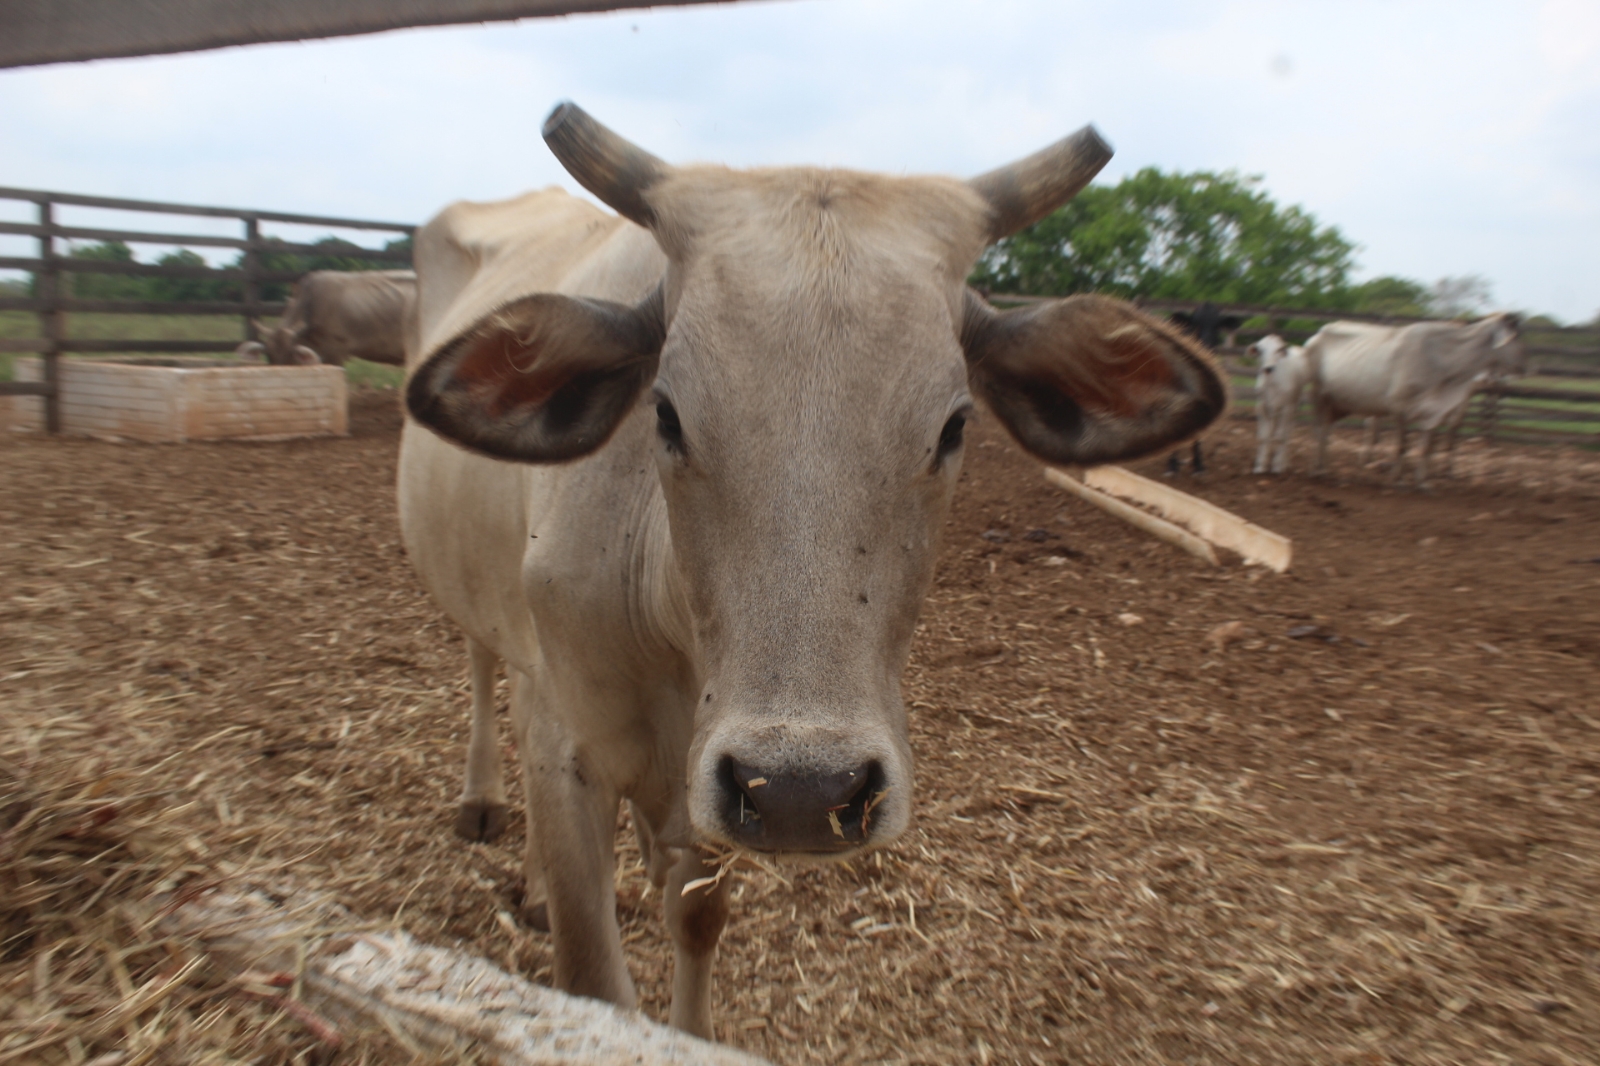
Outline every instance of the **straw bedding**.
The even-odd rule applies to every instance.
[[[1463,478],[1430,494],[1391,491],[1341,449],[1341,483],[1248,478],[1244,427],[1218,433],[1217,469],[1195,491],[1296,542],[1293,574],[1207,568],[1061,496],[991,427],[978,427],[906,683],[919,773],[914,828],[890,850],[838,867],[770,872],[739,865],[717,984],[721,1038],[781,1062],[1589,1063],[1600,1040],[1600,596],[1600,462],[1585,454],[1468,445]],[[464,649],[410,577],[393,521],[393,395],[358,395],[350,441],[138,447],[36,439],[0,441],[9,489],[0,506],[0,937],[0,1063],[411,1062],[412,1052],[384,1033],[326,1032],[279,988],[251,988],[214,971],[192,945],[153,933],[161,899],[221,884],[280,877],[335,897],[366,920],[473,951],[547,981],[549,942],[518,919],[520,827],[492,846],[461,845],[449,832],[465,737]],[[659,908],[625,828],[618,867],[619,912],[645,1011],[664,1017],[671,964]]]

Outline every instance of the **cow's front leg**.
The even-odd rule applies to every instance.
[[[1458,418],[1454,421],[1448,427],[1440,473],[1444,478],[1454,478],[1454,456],[1462,420]]]
[[[1318,398],[1314,403],[1316,438],[1317,449],[1313,475],[1325,475],[1328,470],[1328,458],[1329,442],[1332,426],[1339,416],[1337,412],[1331,409]]]
[[[553,984],[565,992],[606,1000],[629,1009],[636,1007],[636,993],[626,965],[616,916],[614,839],[619,800],[617,792],[564,731],[536,683],[520,677],[513,687],[513,710],[518,730],[528,817],[527,879],[530,889],[542,882],[554,953]]]
[[[1263,401],[1258,401],[1257,422],[1258,445],[1252,469],[1253,474],[1267,473],[1269,469],[1269,457],[1272,448],[1277,425],[1276,412]]]
[[[1397,421],[1397,443],[1393,479],[1397,484],[1404,480],[1405,473],[1405,460],[1408,441],[1408,430],[1406,418],[1402,415]]]
[[[728,917],[728,878],[724,877],[714,883],[684,891],[685,886],[699,879],[715,877],[718,866],[705,862],[695,850],[685,850],[670,869],[664,890],[666,923],[675,948],[675,960],[670,1022],[673,1027],[706,1039],[713,1039],[711,1020],[712,973],[717,944]]]
[[[457,835],[469,841],[486,842],[497,839],[505,828],[509,810],[503,781],[495,718],[495,681],[499,660],[495,653],[468,636],[472,709],[463,791],[455,825]]]
[[[1423,429],[1422,438],[1419,448],[1416,463],[1417,470],[1416,481],[1418,489],[1427,489],[1427,484],[1429,461],[1435,443],[1437,431],[1433,429]]]

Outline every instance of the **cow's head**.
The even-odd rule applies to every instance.
[[[1501,312],[1488,316],[1481,324],[1489,328],[1490,360],[1488,370],[1493,377],[1500,378],[1522,376],[1528,373],[1528,362],[1526,348],[1521,336],[1521,321],[1519,316],[1513,313]]]
[[[316,351],[299,343],[299,338],[293,329],[281,324],[270,328],[252,320],[261,340],[257,342],[245,342],[263,354],[270,365],[281,366],[320,366],[321,360]]]
[[[491,456],[532,463],[568,461],[597,450],[642,403],[655,426],[649,435],[702,670],[687,770],[688,813],[698,836],[784,854],[836,855],[893,839],[909,822],[913,768],[899,683],[961,461],[964,425],[986,404],[1028,451],[1053,464],[1096,464],[1150,454],[1202,429],[1225,407],[1225,386],[1206,353],[1176,330],[1118,301],[1090,294],[997,312],[965,285],[984,247],[1046,215],[1078,192],[1111,155],[1092,128],[972,182],[801,168],[738,172],[715,166],[672,168],[564,103],[548,119],[543,135],[569,171],[597,197],[653,234],[669,261],[660,289],[635,307],[547,294],[518,300],[424,357],[406,391],[411,414],[443,434]]]
[[[1288,355],[1289,347],[1283,338],[1275,334],[1268,334],[1249,346],[1245,352],[1246,357],[1256,362],[1258,369],[1258,380],[1264,380]]]

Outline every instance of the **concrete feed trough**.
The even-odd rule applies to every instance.
[[[62,359],[60,366],[61,429],[67,435],[155,442],[232,439],[263,440],[348,435],[347,390],[343,369],[333,366],[250,366],[170,359],[123,360]],[[12,430],[43,431],[44,400],[34,396],[10,396]],[[40,381],[43,376],[42,359],[17,359],[16,381]]]

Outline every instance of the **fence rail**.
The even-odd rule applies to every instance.
[[[60,431],[59,360],[63,353],[128,352],[199,353],[231,351],[238,340],[136,340],[73,337],[68,330],[70,313],[237,316],[243,319],[245,338],[256,340],[255,318],[283,313],[284,302],[262,299],[262,285],[295,280],[305,272],[267,269],[263,258],[278,255],[327,255],[399,267],[410,264],[409,251],[309,244],[262,236],[261,223],[312,226],[412,236],[415,226],[404,223],[116,198],[5,187],[0,187],[0,199],[33,204],[37,213],[35,222],[0,222],[0,235],[36,239],[39,253],[34,257],[0,256],[0,269],[24,271],[32,274],[31,296],[0,299],[0,311],[27,311],[39,317],[38,338],[0,338],[0,353],[32,352],[43,356],[43,382],[0,382],[0,395],[43,395],[47,431]],[[74,297],[67,279],[77,275],[104,275],[149,278],[206,279],[238,286],[238,300],[83,299]],[[87,240],[194,248],[238,249],[238,263],[227,267],[143,263],[80,258],[64,252],[58,241]],[[238,221],[243,231],[236,237],[60,224],[56,210],[63,206]]]
[[[55,306],[65,312],[129,314],[211,315],[240,316],[246,313],[247,305],[241,301],[160,301],[60,299]],[[41,312],[50,308],[41,300],[22,298],[0,298],[0,310]],[[269,316],[281,314],[286,305],[283,301],[263,301],[253,305],[263,314]]]
[[[83,206],[113,210],[262,221],[371,231],[412,232],[414,224],[350,219],[259,210],[104,197],[90,195],[0,187],[0,199],[26,201],[41,205]]]
[[[348,246],[335,248],[262,236],[261,223],[313,226],[411,236],[411,224],[270,211],[138,200],[0,187],[0,199],[30,203],[37,209],[36,222],[0,222],[0,236],[32,238],[39,243],[36,257],[0,256],[0,268],[30,272],[34,278],[31,296],[0,298],[0,311],[29,312],[39,317],[39,337],[0,339],[0,353],[40,353],[43,357],[43,382],[0,382],[0,395],[44,395],[48,430],[59,430],[59,357],[64,353],[207,353],[233,350],[238,340],[85,338],[70,335],[68,315],[86,313],[241,317],[246,339],[256,339],[254,319],[283,313],[284,302],[262,299],[262,285],[296,280],[304,271],[267,270],[264,257],[281,254],[324,255],[399,266],[409,263],[409,252]],[[1481,391],[1464,426],[1503,439],[1571,440],[1600,444],[1600,432],[1538,429],[1533,423],[1574,426],[1600,422],[1600,413],[1585,409],[1600,404],[1600,389],[1512,385]],[[75,275],[202,279],[238,285],[240,300],[79,299],[64,282]],[[1592,327],[1551,327],[1529,329],[1529,355],[1568,363],[1542,362],[1531,374],[1544,378],[1600,380],[1600,332]],[[60,224],[56,208],[65,206],[239,221],[243,231],[236,237]],[[238,249],[238,264],[225,267],[142,263],[81,258],[63,252],[57,241],[92,240],[189,248]],[[1310,334],[1311,328],[1289,328],[1289,323],[1343,320],[1400,325],[1429,319],[1234,303],[1220,307],[1221,314],[1259,320],[1258,328],[1239,331],[1240,339],[1277,331],[1294,340]],[[1192,312],[1202,305],[1195,301],[1149,299],[1136,302],[1151,312]],[[1239,364],[1240,348],[1224,349],[1231,375],[1253,375],[1254,368]],[[1049,298],[993,293],[994,303],[1019,305]],[[1247,386],[1234,389],[1241,408],[1253,404],[1255,391]],[[1537,401],[1557,407],[1507,401]]]
[[[1520,443],[1572,443],[1600,448],[1600,388],[1558,388],[1541,384],[1501,383],[1479,390],[1469,399],[1470,407],[1458,431],[1463,435]],[[1244,383],[1255,375],[1257,369],[1243,361],[1244,348],[1233,347],[1222,350],[1224,369],[1233,382],[1234,417],[1253,418],[1257,394],[1252,382]],[[1575,380],[1600,380],[1600,369],[1554,366],[1533,367],[1528,377]]]
[[[1527,377],[1573,381],[1573,387],[1551,387],[1545,384],[1502,383],[1476,392],[1459,431],[1463,434],[1521,443],[1571,443],[1600,447],[1600,388],[1585,388],[1579,382],[1600,380],[1600,329],[1594,326],[1574,327],[1537,326],[1525,328],[1526,353],[1535,359]],[[1279,308],[1251,305],[1221,305],[1222,315],[1259,320],[1254,328],[1237,332],[1238,340],[1257,338],[1274,331],[1291,340],[1303,340],[1315,330],[1282,328],[1290,321],[1360,321],[1389,325],[1401,325],[1437,319],[1356,314],[1324,309]],[[1222,349],[1226,367],[1235,378],[1255,375],[1255,367],[1242,364],[1243,346]],[[1146,300],[1139,305],[1149,311],[1193,311],[1201,305],[1192,301]],[[1235,387],[1236,414],[1248,417],[1252,414],[1256,391],[1250,386]]]

